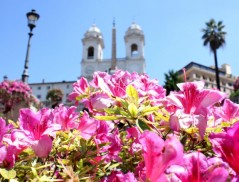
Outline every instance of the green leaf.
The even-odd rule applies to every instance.
[[[150,107],[152,106],[148,107],[147,106],[144,110],[143,109],[141,113],[144,117],[144,115],[147,115],[153,112],[158,111],[159,107],[155,106],[156,107]]]
[[[31,167],[33,175],[38,178],[39,178],[36,170],[34,167]]]
[[[117,114],[115,115],[120,114],[120,112],[118,108],[116,107],[112,108],[108,108],[104,109],[105,112],[109,114]]]
[[[107,169],[111,164],[111,162],[110,162],[104,166],[104,170],[108,170]]]
[[[119,97],[116,97],[116,101],[120,103],[123,107],[123,108],[127,108],[128,106],[128,102],[123,99]]]
[[[185,135],[181,137],[180,142],[181,142],[183,146],[185,146],[187,141],[187,134],[185,134]]]
[[[127,96],[133,98],[137,104],[138,102],[138,93],[136,89],[131,85],[128,85],[126,88],[126,92]]]
[[[137,116],[138,112],[138,110],[136,106],[134,105],[136,104],[130,103],[128,107],[128,110],[133,118],[135,118]]]
[[[138,128],[142,131],[147,130],[151,130],[151,129],[148,124],[143,121],[139,119],[137,121],[136,119],[136,124]]]
[[[125,110],[120,110],[120,114],[123,116],[128,117],[130,116],[129,113],[124,111]]]
[[[99,120],[107,120],[105,121],[109,120],[108,121],[112,120],[116,120],[120,118],[119,116],[95,116],[93,117]]]
[[[3,177],[5,179],[12,179],[16,177],[16,171],[12,169],[13,170],[0,169],[0,173]]]
[[[78,101],[80,101],[84,98],[87,98],[89,96],[85,94],[83,94],[76,97],[77,102]]]
[[[81,158],[80,161],[78,163],[79,168],[82,169],[83,167],[83,160]]]
[[[120,164],[121,163],[116,163],[111,165],[107,168],[111,170],[117,168]]]
[[[50,163],[51,164],[46,164],[42,166],[37,167],[34,169],[38,170],[44,168],[50,167],[52,164]]]

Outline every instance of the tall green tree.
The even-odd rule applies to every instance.
[[[220,82],[218,65],[217,56],[217,50],[225,44],[225,38],[226,32],[222,29],[226,26],[224,26],[222,21],[219,21],[218,23],[213,19],[209,20],[211,21],[205,23],[206,25],[206,27],[201,31],[203,31],[203,35],[202,38],[204,42],[204,46],[205,46],[209,45],[210,49],[213,53],[214,54],[215,68],[216,79],[217,87],[220,91]]]
[[[177,86],[178,82],[179,83],[184,81],[178,76],[178,72],[172,71],[174,70],[169,70],[169,72],[164,74],[165,78],[165,83],[164,87],[166,90],[166,92],[167,96],[170,92],[171,91],[177,91],[180,89]]]

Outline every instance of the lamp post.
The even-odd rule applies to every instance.
[[[24,83],[28,83],[28,79],[29,75],[28,74],[29,62],[30,46],[31,36],[32,38],[33,34],[32,32],[35,27],[36,27],[36,23],[40,16],[39,17],[39,13],[38,15],[35,10],[31,10],[33,11],[27,13],[26,15],[28,20],[28,27],[30,28],[30,32],[27,34],[29,35],[27,47],[26,57],[25,61],[24,70],[22,76],[22,80]]]

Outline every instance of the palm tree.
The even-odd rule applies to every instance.
[[[220,83],[218,66],[217,59],[217,50],[225,44],[225,38],[226,32],[223,31],[224,26],[225,27],[222,22],[223,21],[219,21],[218,23],[213,19],[212,19],[208,22],[206,22],[206,28],[202,30],[204,34],[203,34],[202,38],[204,41],[204,46],[207,46],[209,43],[210,49],[214,55],[215,67],[216,81],[218,90],[220,90]]]
[[[164,87],[166,90],[166,92],[167,96],[170,92],[171,91],[176,91],[174,90],[178,91],[180,89],[177,87],[177,83],[183,82],[183,80],[179,77],[178,76],[178,72],[174,72],[173,70],[169,70],[169,72],[164,74],[165,78],[165,83]]]

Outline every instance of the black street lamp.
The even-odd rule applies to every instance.
[[[28,42],[27,49],[25,62],[24,69],[22,76],[22,80],[24,83],[28,83],[28,77],[29,77],[28,73],[28,69],[30,49],[30,44],[31,38],[33,35],[32,30],[36,27],[36,23],[40,16],[39,17],[39,13],[38,15],[35,10],[31,10],[33,11],[27,13],[26,15],[28,20],[28,27],[30,28],[30,32],[28,33],[29,37]]]

